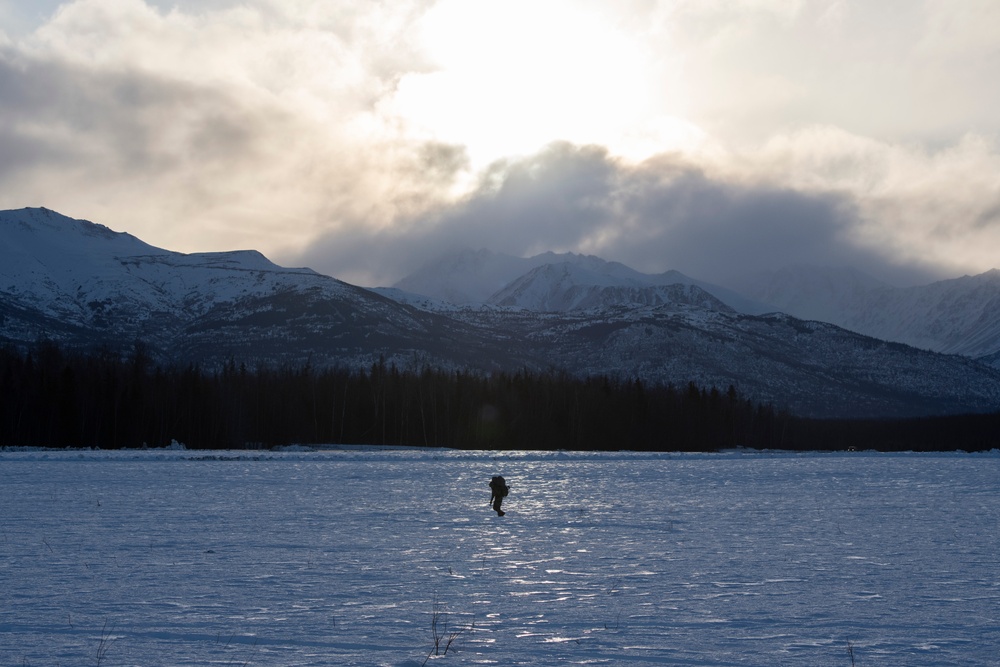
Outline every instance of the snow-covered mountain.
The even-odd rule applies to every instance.
[[[406,368],[430,366],[478,371],[559,369],[578,375],[606,375],[655,382],[736,388],[750,399],[768,401],[799,414],[818,416],[891,416],[990,411],[1000,408],[1000,371],[963,357],[937,354],[856,334],[836,326],[804,321],[785,315],[748,315],[700,284],[677,273],[648,276],[597,258],[549,254],[518,262],[488,253],[474,253],[441,273],[425,272],[426,285],[471,271],[479,279],[460,282],[480,305],[464,307],[391,289],[379,294],[311,271],[279,267],[254,251],[184,254],[156,248],[128,235],[42,209],[0,211],[0,341],[24,347],[44,338],[82,349],[106,344],[120,350],[142,340],[160,361],[218,367],[231,360],[275,366],[304,364],[364,367],[381,358]],[[501,278],[525,268],[485,297],[481,296]]]
[[[192,317],[201,315],[218,303],[266,294],[325,279],[307,269],[286,269],[273,264],[256,251],[183,254],[156,248],[126,233],[115,232],[104,226],[69,218],[45,209],[25,209],[4,213],[0,248],[4,261],[0,268],[0,286],[8,296],[24,304],[34,304],[45,314],[67,322],[91,325],[113,320],[141,325],[141,321],[159,313]]]
[[[727,288],[694,279],[676,271],[669,271],[659,274],[644,274],[618,262],[610,262],[594,256],[565,253],[546,252],[529,258],[520,258],[485,250],[462,249],[448,253],[394,284],[393,288],[443,302],[460,305],[496,304],[540,310],[551,308],[562,310],[589,306],[571,305],[589,301],[580,294],[585,291],[608,290],[604,297],[612,298],[615,288],[626,301],[618,305],[629,305],[631,297],[649,303],[657,301],[656,290],[648,290],[648,294],[637,294],[647,288],[681,285],[698,287],[738,312],[755,315],[773,311],[774,306],[753,300]],[[410,301],[415,297],[381,290],[384,294]],[[540,296],[544,291],[550,294],[547,300]],[[559,293],[573,291],[575,295]]]
[[[826,321],[870,336],[903,343],[924,349],[985,359],[1000,352],[1000,270],[995,269],[979,275],[940,281],[928,285],[905,288],[891,287],[860,272],[842,269],[794,266],[743,280],[740,287],[750,296],[773,304],[782,311],[797,317]]]
[[[357,366],[384,355],[388,360],[409,361],[416,355],[431,363],[458,365],[469,362],[468,349],[481,349],[474,331],[427,312],[404,306],[366,290],[309,270],[279,267],[255,251],[183,254],[153,247],[128,234],[115,232],[101,225],[73,219],[43,208],[0,211],[0,340],[27,343],[44,338],[76,346],[110,343],[120,345],[142,340],[163,357],[211,364],[233,358],[265,363],[336,362]],[[468,347],[445,344],[452,335],[467,341]]]
[[[457,312],[466,321],[521,334],[520,346],[544,355],[549,365],[592,376],[608,374],[677,383],[681,378],[705,387],[736,387],[741,393],[786,408],[798,415],[852,417],[918,416],[962,412],[962,406],[979,406],[971,411],[994,411],[1000,408],[1000,372],[966,357],[939,354],[864,336],[830,324],[801,320],[778,312],[758,317],[719,310],[681,309],[669,305],[606,310],[596,317],[593,311],[546,313],[469,309]]]
[[[643,279],[625,274],[619,268],[635,273],[620,264],[609,263],[597,264],[594,270],[576,262],[559,262],[536,267],[490,297],[488,303],[543,312],[562,312],[578,310],[603,310],[644,306],[670,306],[677,309],[692,308],[701,310],[735,312],[728,306],[701,288],[689,282],[685,282],[679,273],[677,282],[668,284],[651,284]]]

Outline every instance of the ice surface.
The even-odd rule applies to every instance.
[[[727,453],[715,455],[668,455],[378,450],[360,448],[318,452],[90,452],[0,451],[0,665],[423,665],[667,664],[672,665],[850,665],[849,641],[858,665],[993,665],[1000,645],[1000,452],[976,455]],[[490,510],[488,481],[502,473],[512,487],[502,519]],[[441,648],[452,638],[447,655],[432,656],[434,614]]]

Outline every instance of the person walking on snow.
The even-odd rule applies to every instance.
[[[493,476],[489,485],[492,493],[490,500],[493,509],[497,512],[498,516],[504,516],[505,512],[501,508],[503,498],[509,494],[509,488],[502,476]]]

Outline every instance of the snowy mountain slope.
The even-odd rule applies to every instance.
[[[395,288],[448,303],[463,305],[476,305],[484,303],[518,303],[518,297],[508,293],[514,282],[537,281],[543,279],[536,275],[529,278],[529,274],[548,265],[569,265],[577,268],[580,272],[565,276],[562,282],[562,290],[596,286],[623,288],[620,295],[627,300],[620,304],[627,306],[636,289],[674,285],[695,285],[737,311],[747,314],[761,314],[775,310],[773,306],[753,300],[733,290],[694,279],[676,271],[669,271],[659,274],[644,274],[617,262],[610,262],[594,256],[547,252],[528,258],[520,258],[484,250],[464,249],[447,254],[397,282]],[[574,286],[574,278],[581,281],[578,288]]]
[[[28,343],[43,337],[81,347],[101,343],[128,344],[137,339],[149,343],[165,359],[182,359],[217,365],[233,357],[265,363],[334,362],[356,365],[384,356],[390,360],[411,360],[414,354],[434,363],[458,365],[467,363],[472,350],[480,350],[482,363],[495,363],[490,353],[482,353],[478,332],[430,313],[399,304],[375,293],[308,270],[280,268],[255,251],[183,254],[155,248],[131,236],[39,208],[0,212],[0,340]],[[454,346],[453,336],[468,342],[466,346]],[[506,353],[497,351],[502,362]]]
[[[731,288],[706,283],[672,270],[658,275],[643,274],[624,265],[590,256],[547,253],[524,259],[488,252],[467,250],[454,253],[399,282],[396,286],[440,301],[425,301],[423,307],[448,310],[447,303],[484,303],[543,311],[603,307],[630,307],[666,303],[682,295],[668,294],[656,288],[671,285],[697,286],[740,314],[758,315],[779,311],[804,319],[828,322],[863,334],[934,351],[983,359],[986,364],[1000,348],[1000,270],[911,288],[895,288],[853,269],[795,265],[743,279]],[[411,295],[400,302],[413,303],[420,301]]]
[[[752,297],[770,302],[785,312],[798,317],[823,320],[865,334],[939,352],[977,357],[984,357],[1000,351],[1000,270],[909,288],[898,288],[887,285],[856,271],[798,266],[746,279],[741,286]]]
[[[731,311],[729,307],[702,289],[692,284],[681,282],[651,285],[630,269],[619,264],[609,263],[595,266],[595,271],[578,263],[562,262],[539,266],[520,277],[488,299],[488,303],[543,312],[562,312],[576,310],[626,308],[645,306],[671,306],[678,308]],[[627,274],[635,273],[635,277]]]
[[[25,209],[0,214],[3,232],[0,236],[0,251],[6,260],[0,270],[0,288],[7,294],[24,302],[44,305],[49,314],[91,324],[113,315],[131,314],[137,307],[143,311],[176,311],[187,316],[197,316],[217,303],[299,285],[304,282],[327,279],[307,269],[285,269],[273,264],[256,251],[202,253],[187,255],[155,248],[128,234],[114,232],[100,225],[69,218],[45,209]]]
[[[875,315],[883,315],[878,320],[869,313],[866,317],[879,323],[871,327],[872,331],[893,333],[892,322],[907,317],[917,321],[907,331],[900,331],[896,340],[938,351],[977,357],[1000,351],[1000,270],[994,269],[982,274],[937,282],[926,286],[904,289],[895,300],[895,319],[892,308],[882,313],[875,309]]]
[[[934,353],[871,338],[826,323],[802,320],[779,313],[755,317],[729,311],[688,309],[662,306],[609,310],[597,318],[593,312],[537,313],[526,311],[467,309],[456,312],[456,316],[492,328],[518,332],[523,348],[557,368],[571,368],[581,376],[610,376],[684,385],[691,381],[702,387],[725,389],[731,384],[745,395],[769,402],[802,416],[827,417],[897,417],[972,412],[988,412],[1000,409],[1000,372],[964,357]]]
[[[230,361],[275,366],[319,365],[363,368],[382,358],[403,368],[432,367],[478,371],[562,370],[577,375],[603,375],[685,385],[690,381],[723,389],[733,384],[747,397],[815,416],[890,416],[989,411],[1000,408],[1000,372],[962,357],[936,354],[868,338],[836,327],[779,315],[761,317],[738,314],[698,287],[666,274],[658,286],[626,267],[591,258],[546,255],[531,280],[527,276],[511,294],[526,303],[546,305],[548,312],[493,305],[448,306],[407,296],[404,303],[305,269],[285,269],[250,251],[183,255],[150,246],[130,236],[40,209],[0,212],[0,341],[27,346],[42,338],[85,349],[108,343],[118,350],[142,340],[160,361],[220,367]]]

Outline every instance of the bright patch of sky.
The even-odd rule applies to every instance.
[[[432,69],[404,76],[386,108],[432,138],[464,145],[476,166],[483,167],[500,158],[536,153],[555,139],[581,144],[601,144],[618,153],[641,159],[660,151],[695,146],[700,132],[690,123],[658,113],[655,89],[649,85],[656,76],[645,45],[599,8],[566,1],[539,3],[526,0],[474,3],[457,0],[442,0],[427,13],[418,26],[421,42],[426,45]]]
[[[589,252],[651,272],[677,269],[706,280],[790,263],[847,264],[897,282],[981,272],[996,266],[994,249],[1000,246],[1000,89],[992,81],[1000,67],[1000,5],[991,0],[862,2],[858,0],[572,0],[402,0],[392,3],[280,0],[0,0],[0,207],[44,206],[135,234],[154,245],[184,251],[255,248],[283,264],[303,264],[360,284],[389,284],[457,243],[519,255],[542,250]]]

